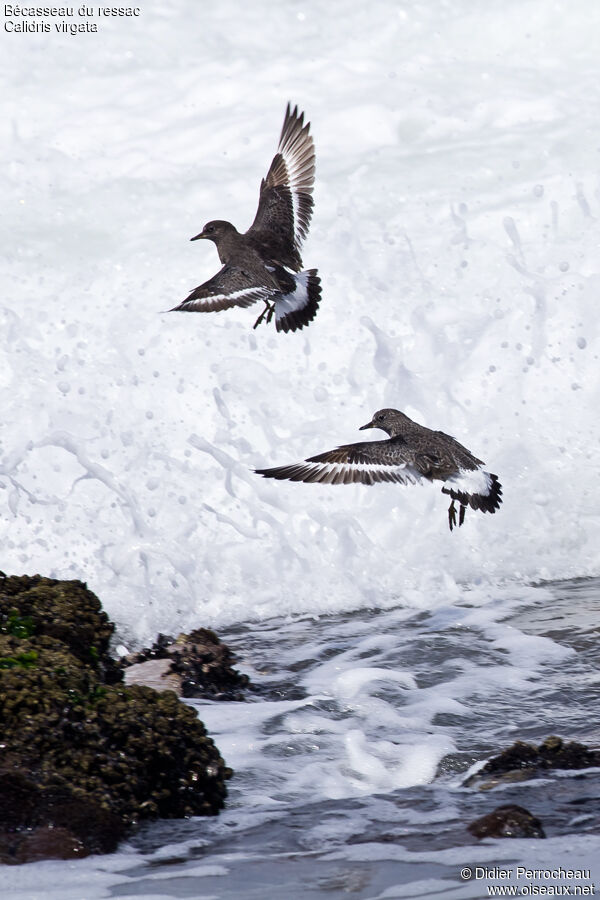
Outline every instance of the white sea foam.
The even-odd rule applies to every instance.
[[[3,567],[9,572],[36,569],[59,576],[85,578],[130,636],[145,641],[179,617],[183,627],[201,620],[216,624],[283,611],[358,608],[375,591],[384,605],[407,591],[424,591],[435,576],[460,584],[478,579],[559,577],[598,572],[599,479],[593,478],[598,406],[597,239],[596,159],[583,141],[562,141],[564,132],[583,133],[590,108],[577,86],[593,63],[577,42],[581,20],[569,15],[568,40],[558,45],[549,25],[541,25],[548,57],[570,74],[558,93],[535,78],[514,78],[527,41],[510,48],[498,36],[507,69],[491,68],[486,53],[471,43],[450,103],[445,79],[460,70],[440,46],[435,68],[415,62],[427,49],[431,12],[407,9],[382,28],[377,50],[358,53],[364,64],[340,77],[349,57],[319,26],[321,52],[328,61],[317,83],[277,73],[265,62],[256,96],[242,87],[243,76],[222,80],[219,59],[203,55],[202,84],[212,83],[211,93],[192,85],[187,68],[169,72],[169,104],[154,81],[138,77],[140,59],[77,83],[66,100],[39,81],[18,105],[6,93],[7,120],[16,124],[6,143],[13,164],[3,179],[12,202],[10,230],[2,236],[10,261],[1,313],[3,430],[1,463]],[[323,301],[316,322],[299,334],[279,335],[265,327],[253,334],[244,309],[207,316],[157,315],[215,268],[213,249],[186,241],[206,217],[222,214],[243,227],[254,215],[259,179],[267,168],[287,96],[303,105],[314,126],[318,165],[314,222],[304,250],[323,278]],[[383,405],[398,406],[428,425],[454,434],[497,472],[504,486],[504,504],[493,518],[469,515],[461,532],[447,533],[444,498],[436,491],[409,491],[390,485],[340,488],[263,483],[252,468],[283,463],[359,438],[358,426]],[[485,15],[467,9],[442,15],[449,40],[462,47],[471,28],[488,34]],[[64,71],[76,71],[88,44],[70,42],[60,54]],[[13,63],[19,78],[27,57],[38,43],[24,43]],[[45,82],[57,78],[53,55],[39,57]],[[353,46],[358,13],[337,23]],[[282,17],[273,27],[300,35],[307,26]],[[110,37],[117,56],[127,38],[115,28]],[[167,35],[180,34],[176,13],[167,18]],[[148,11],[141,41],[158,25]],[[381,24],[379,11],[367,27],[373,35]],[[322,14],[315,6],[309,20],[316,26]]]
[[[259,175],[268,164],[281,116],[280,89],[250,101],[223,88],[192,115],[155,104],[141,129],[130,109],[105,103],[128,72],[94,82],[95,114],[84,84],[72,91],[64,115],[41,87],[11,112],[20,129],[8,144],[10,155],[27,165],[31,180],[5,179],[17,210],[4,246],[13,246],[2,313],[4,431],[1,462],[3,566],[12,572],[33,567],[57,575],[85,577],[131,636],[146,641],[180,612],[183,623],[229,621],[286,609],[317,611],[363,605],[367,589],[393,601],[404,590],[423,590],[432,568],[452,580],[558,577],[599,571],[595,533],[600,486],[592,476],[598,439],[597,408],[597,213],[591,170],[580,142],[559,142],[557,134],[586,118],[574,86],[571,111],[551,90],[541,95],[537,82],[513,81],[505,102],[495,93],[464,121],[441,110],[442,88],[430,77],[419,87],[435,107],[417,106],[406,79],[416,48],[403,63],[404,78],[384,80],[366,108],[362,90],[333,115],[321,91],[299,96],[293,79],[285,82],[312,118],[318,156],[315,218],[305,251],[323,275],[323,304],[315,323],[297,335],[251,332],[243,309],[208,317],[156,314],[214,268],[212,249],[185,240],[208,215],[227,215],[242,226],[253,215]],[[460,534],[446,533],[444,499],[435,491],[411,492],[389,485],[343,489],[262,482],[250,469],[297,459],[359,437],[357,430],[373,410],[387,404],[402,408],[429,426],[450,432],[486,461],[504,483],[504,503],[493,520],[470,514]],[[515,142],[515,121],[524,128],[533,114],[535,142]],[[131,169],[126,154],[143,157],[153,130],[153,157]],[[71,44],[63,64],[75,65],[85,46]],[[61,149],[33,163],[32,153],[53,143]],[[142,106],[154,99],[152,84],[137,87]],[[587,70],[567,53],[571,80]],[[194,99],[188,79],[172,90]],[[64,184],[59,208],[48,184]],[[455,19],[448,20],[451,37],[465,39]],[[389,123],[363,143],[371,123]],[[135,209],[120,205],[130,191],[136,192]],[[487,164],[476,164],[466,136]],[[554,148],[544,160],[532,146]],[[235,209],[227,192],[235,179]],[[185,142],[195,135],[193,157]]]

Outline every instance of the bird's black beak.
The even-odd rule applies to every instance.
[[[360,427],[358,430],[364,430],[369,429],[374,427],[373,423],[372,421]]]
[[[206,234],[205,236],[204,231],[203,231],[198,234],[190,239],[191,241],[195,241],[199,239],[206,239]]]

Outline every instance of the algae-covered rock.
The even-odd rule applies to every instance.
[[[112,850],[127,830],[142,819],[217,814],[226,796],[225,779],[231,775],[196,714],[171,692],[158,693],[150,688],[113,683],[120,675],[108,654],[108,643],[113,629],[95,596],[82,583],[23,577],[0,578],[0,732],[3,751],[0,767],[0,861],[18,862],[50,856],[77,856]]]
[[[104,681],[120,680],[115,663],[109,653],[109,643],[115,628],[101,607],[99,599],[80,581],[59,581],[37,576],[16,576],[0,578],[0,632],[20,638],[31,636],[38,639],[44,636],[57,641],[71,654],[83,663],[101,671]]]
[[[577,742],[564,742],[560,737],[550,736],[538,746],[518,741],[495,757],[491,758],[483,767],[465,780],[464,785],[484,790],[492,788],[500,784],[506,784],[538,777],[553,769],[573,770],[600,766],[600,751],[592,750]]]

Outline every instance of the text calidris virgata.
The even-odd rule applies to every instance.
[[[443,492],[452,498],[448,513],[450,531],[456,525],[457,517],[454,501],[459,501],[458,526],[463,523],[467,506],[475,510],[493,513],[500,507],[502,488],[496,475],[484,471],[482,462],[452,437],[440,431],[434,431],[416,423],[400,411],[393,409],[384,409],[375,413],[371,421],[359,429],[380,428],[390,436],[387,440],[349,444],[310,458],[301,463],[266,469],[256,469],[257,474],[278,479],[329,484],[393,482],[409,484],[438,480],[444,482]]]
[[[223,268],[211,279],[198,287],[174,310],[208,312],[237,306],[246,307],[261,299],[266,308],[256,321],[254,328],[265,318],[268,323],[275,314],[276,330],[285,332],[297,330],[310,323],[316,314],[321,294],[320,281],[316,268],[302,271],[301,246],[307,234],[312,214],[315,161],[314,143],[309,133],[310,123],[304,124],[304,114],[288,105],[277,151],[266,177],[261,183],[258,209],[253,224],[243,235],[229,222],[218,220],[208,222],[200,233],[190,240],[207,239],[215,243]]]

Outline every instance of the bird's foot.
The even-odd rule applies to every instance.
[[[261,323],[266,315],[266,324],[270,323],[271,320],[275,311],[274,303],[270,303],[265,300],[265,308],[259,316],[253,326],[253,330],[257,328]]]
[[[457,524],[457,514],[454,501],[453,499],[448,509],[448,519],[450,532]],[[461,503],[459,508],[458,517],[458,527],[462,526],[464,522],[466,510],[467,507]]]

